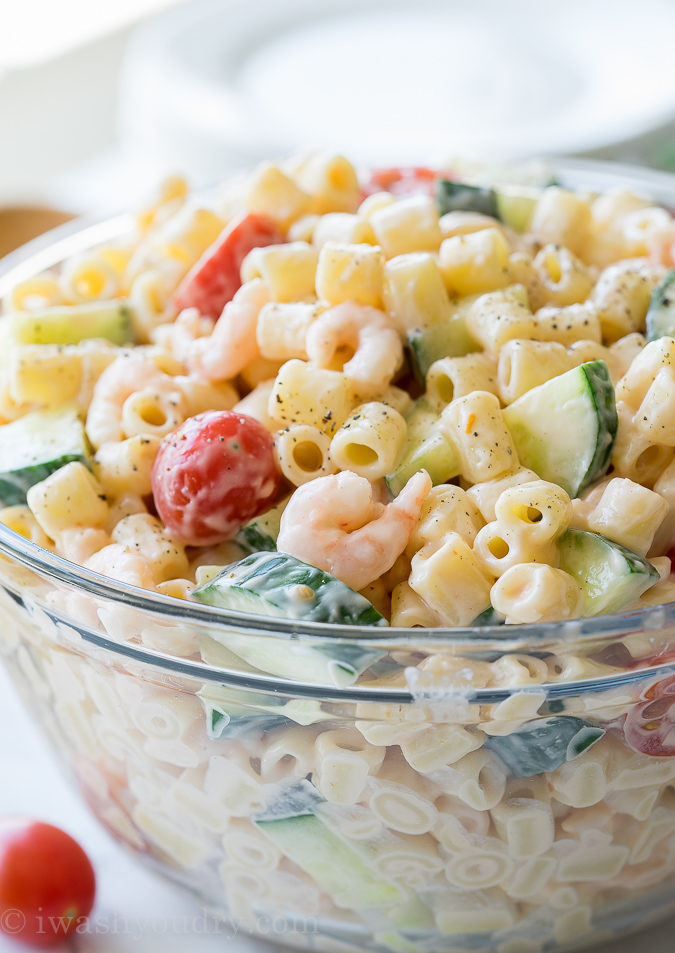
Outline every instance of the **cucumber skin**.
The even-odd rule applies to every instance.
[[[494,189],[443,179],[439,179],[437,183],[437,192],[436,197],[439,214],[442,215],[452,211],[472,211],[481,213],[498,219],[497,197]]]
[[[33,460],[27,461],[22,465],[0,471],[0,503],[5,506],[26,504],[27,491],[34,485],[44,480],[57,470],[71,462],[82,462],[88,469],[92,470],[92,451],[79,415],[72,411],[49,411],[32,412],[8,424],[0,426],[0,436],[8,432],[4,428],[9,428],[12,435],[17,434],[15,444],[21,444],[21,436],[25,440],[27,430]],[[53,456],[49,456],[49,442],[40,442],[40,428],[44,430],[45,436],[52,435],[64,421],[73,427],[74,442],[79,442],[80,446],[65,445],[66,452],[59,452],[58,446],[53,449]],[[0,453],[4,455],[11,445],[5,444],[0,438]]]
[[[37,464],[14,471],[7,471],[0,474],[0,502],[3,506],[22,505],[26,503],[27,491],[34,485],[44,480],[57,470],[71,462],[81,462],[91,470],[91,458],[84,454],[67,454],[52,461]]]
[[[349,625],[387,625],[386,620],[367,599],[327,573],[286,554],[263,552],[249,555],[228,567],[203,586],[193,591],[192,595],[197,601],[226,608],[237,608],[237,591],[242,593],[241,600],[247,599],[253,613],[259,598],[261,614]],[[312,600],[292,601],[291,588],[304,585],[314,591],[316,598]],[[328,587],[338,594],[326,604],[321,602],[321,591]],[[228,590],[233,594],[228,605]],[[269,606],[279,611],[270,613]]]
[[[605,730],[575,716],[553,716],[543,720],[530,722],[508,735],[500,736],[488,736],[484,746],[495,754],[507,767],[511,776],[517,778],[534,777],[545,772],[550,772],[579,756],[604,736]]]
[[[278,537],[282,512],[289,498],[286,499],[248,522],[237,533],[234,540],[240,547],[245,555],[266,551],[271,552],[277,552],[276,542]]]
[[[248,525],[241,528],[235,537],[235,541],[249,554],[253,554],[257,552],[277,552],[276,541],[255,526]]]
[[[570,528],[562,535],[557,544],[560,557],[560,568],[574,577],[581,587],[584,599],[585,616],[616,612],[636,599],[659,580],[659,573],[645,558],[614,541],[595,533]],[[588,562],[588,555],[594,549],[605,549],[609,555],[613,551],[619,554],[626,562],[627,571],[624,578],[629,579],[634,575],[632,591],[620,600],[601,602],[597,606],[597,598],[587,594],[587,586],[592,579],[590,571],[585,573],[583,563],[592,568],[593,564]]]
[[[581,365],[532,389],[504,409],[504,419],[514,441],[521,463],[537,472],[542,479],[557,483],[573,498],[579,496],[582,491],[604,476],[609,465],[618,427],[618,422],[613,385],[606,365],[601,361],[592,361]],[[587,463],[585,472],[574,474],[560,472],[560,465],[549,471],[543,464],[560,464],[560,460],[539,459],[539,454],[533,454],[533,445],[555,447],[555,433],[542,434],[523,424],[518,411],[521,407],[531,408],[541,402],[541,395],[550,393],[556,381],[573,374],[582,374],[585,379],[585,386],[593,405],[598,426],[593,453]],[[545,430],[551,422],[543,419]],[[542,403],[547,403],[547,396]]]
[[[665,336],[670,337],[675,337],[675,268],[672,268],[664,277],[653,291],[645,320],[647,341],[651,342]]]
[[[437,360],[444,357],[461,357],[478,350],[478,346],[473,342],[465,328],[465,324],[456,313],[449,320],[425,329],[416,329],[408,332],[408,347],[414,376],[420,385],[424,387],[426,375],[432,364]]]
[[[618,428],[618,417],[616,408],[614,388],[606,364],[600,360],[581,364],[581,369],[587,380],[592,398],[600,421],[599,436],[595,453],[591,461],[586,475],[579,487],[576,495],[580,495],[585,489],[604,476],[609,466]]]

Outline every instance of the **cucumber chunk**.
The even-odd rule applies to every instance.
[[[288,858],[312,878],[320,888],[331,897],[336,906],[349,909],[363,909],[393,905],[405,899],[405,894],[400,887],[382,878],[368,858],[340,838],[313,813],[304,813],[296,816],[273,820],[257,819],[254,823],[281,851]]]
[[[268,696],[253,692],[241,692],[226,686],[217,686],[209,685],[197,693],[204,709],[207,733],[211,739],[239,736],[253,732],[267,732],[278,727],[289,727],[296,723],[305,726],[330,719],[332,716],[323,711],[320,702],[311,699],[273,700]]]
[[[354,683],[358,677],[384,656],[383,652],[365,648],[357,644],[326,637],[325,644],[305,644],[296,640],[280,641],[263,636],[226,632],[221,635],[214,631],[211,636],[252,667],[280,678],[316,684],[328,684],[340,687],[346,687]]]
[[[367,599],[330,575],[287,554],[264,552],[249,555],[228,567],[192,594],[197,601],[214,606],[261,615],[352,625],[387,626],[387,621]],[[385,653],[342,640],[327,638],[323,644],[307,644],[294,640],[283,642],[258,635],[214,631],[210,635],[253,667],[280,677],[316,683],[327,683],[345,687],[352,683],[371,665],[381,659]]]
[[[193,597],[202,603],[261,615],[277,616],[308,621],[336,623],[347,625],[387,625],[386,620],[369,601],[339,580],[317,568],[284,553],[259,552],[249,555],[228,567],[193,592]]]
[[[504,409],[504,419],[513,439],[522,465],[535,471],[542,479],[559,484],[572,497],[579,496],[584,489],[602,477],[608,469],[618,425],[613,386],[605,362],[593,361],[581,365],[532,389]]]
[[[525,232],[529,225],[536,205],[541,193],[540,189],[524,186],[501,185],[494,188],[441,179],[437,185],[437,205],[441,215],[451,211],[473,211],[493,217],[519,233]]]
[[[540,189],[523,186],[513,186],[505,185],[495,189],[497,216],[503,223],[518,233],[524,233],[528,229],[537,203],[542,193]]]
[[[0,427],[0,504],[7,506],[25,503],[28,489],[45,479],[54,471],[71,462],[78,461],[91,468],[91,450],[82,421],[75,409],[64,409],[33,412]]]
[[[471,306],[479,296],[472,294],[452,303],[450,316],[446,320],[425,328],[416,328],[408,331],[408,350],[414,375],[419,383],[424,386],[426,375],[431,365],[437,360],[444,357],[460,357],[479,349],[477,344],[469,334],[466,327],[466,316]]]
[[[473,620],[471,624],[472,627],[497,626],[505,625],[505,618],[500,614],[490,605]]]
[[[511,734],[503,736],[487,736],[485,746],[503,762],[512,776],[518,778],[533,777],[544,772],[552,771],[579,756],[604,736],[604,730],[580,718],[571,716],[557,716],[527,724]]]
[[[452,211],[469,211],[478,212],[494,218],[498,218],[497,197],[494,189],[440,178],[437,183],[437,192],[436,197],[439,214],[442,215]]]
[[[653,291],[646,317],[646,337],[649,342],[665,336],[675,337],[675,268],[672,268]]]
[[[460,470],[460,462],[456,448],[440,427],[438,415],[423,397],[413,405],[406,418],[408,427],[406,443],[401,459],[395,470],[386,476],[387,485],[393,494],[397,495],[413,475],[423,469],[427,470],[434,485],[444,483],[458,475]]]
[[[558,549],[560,557],[560,568],[574,576],[582,590],[582,615],[586,617],[618,611],[638,598],[661,578],[656,569],[642,556],[613,541],[594,533],[569,528],[558,541]]]
[[[60,345],[77,344],[86,339],[101,338],[118,345],[135,343],[133,314],[127,303],[121,300],[111,300],[68,306],[51,307],[29,312],[17,312],[7,318],[9,341],[14,344],[55,344]]]
[[[241,527],[234,540],[241,548],[244,553],[249,554],[266,551],[275,552],[277,548],[276,543],[279,533],[281,516],[288,502],[287,498]]]
[[[445,357],[461,357],[481,349],[468,332],[466,325],[467,316],[472,306],[483,295],[475,294],[465,296],[452,303],[450,316],[442,322],[423,328],[416,328],[407,332],[408,350],[414,375],[419,383],[423,386],[429,369],[435,361]],[[524,306],[529,307],[528,293],[522,284],[513,284],[502,290]]]

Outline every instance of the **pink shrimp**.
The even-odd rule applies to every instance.
[[[300,486],[293,495],[283,513],[278,541],[278,549],[328,572],[359,591],[389,570],[404,550],[418,520],[423,503],[433,484],[425,470],[414,475],[395,499],[387,505],[373,501],[373,488],[368,480],[347,470],[336,475],[322,477]]]
[[[187,363],[191,372],[211,380],[226,380],[232,378],[259,355],[257,339],[257,321],[260,310],[269,300],[268,290],[260,279],[255,279],[243,285],[224,309],[209,336],[196,338],[187,348]]]

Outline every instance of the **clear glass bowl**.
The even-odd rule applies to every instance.
[[[675,685],[675,603],[606,617],[537,626],[447,630],[335,627],[242,615],[123,586],[54,556],[0,525],[0,651],[32,714],[39,719],[96,816],[114,837],[143,861],[198,895],[203,903],[244,930],[294,946],[322,950],[532,953],[584,947],[635,930],[675,911],[675,756],[675,728],[669,720]],[[130,220],[124,219],[54,235],[8,261],[0,288],[125,231]],[[673,179],[591,163],[557,163],[562,181],[593,188],[621,182],[675,206]]]

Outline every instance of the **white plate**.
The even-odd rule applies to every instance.
[[[672,38],[675,34],[675,5],[669,0],[614,0],[568,0],[562,5],[529,0],[422,0],[413,3],[390,0],[259,0],[255,3],[197,0],[141,30],[127,60],[123,114],[126,129],[150,148],[167,149],[189,164],[278,154],[305,146],[337,148],[360,160],[392,163],[452,154],[526,155],[580,152],[603,147],[649,133],[675,116],[675,72],[672,67]]]

